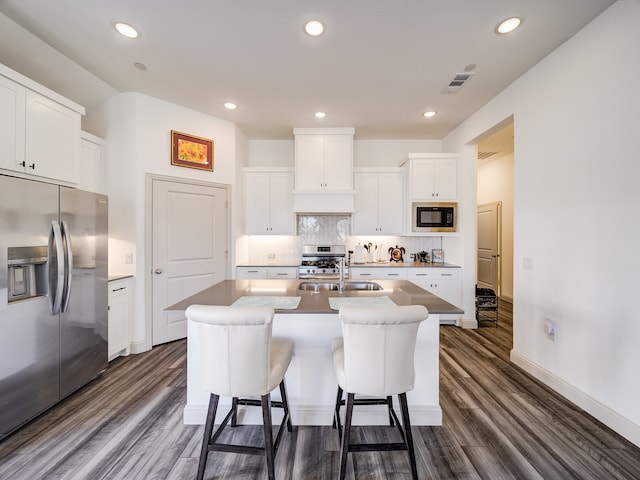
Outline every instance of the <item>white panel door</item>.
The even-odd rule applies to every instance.
[[[477,206],[477,283],[479,287],[492,289],[498,296],[500,293],[499,276],[500,254],[500,248],[501,202]]]
[[[159,180],[153,180],[153,275],[153,328],[152,341],[155,345],[187,337],[187,322],[183,312],[165,312],[165,308],[227,278],[227,189],[223,188]]]

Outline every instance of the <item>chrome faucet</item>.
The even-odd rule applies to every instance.
[[[344,292],[345,285],[345,261],[344,257],[342,257],[338,259],[339,265],[339,292],[342,293]]]

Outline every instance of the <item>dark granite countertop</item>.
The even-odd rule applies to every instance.
[[[302,297],[297,309],[289,310],[276,310],[277,313],[292,314],[338,313],[329,306],[329,297],[365,297],[388,296],[396,305],[408,305],[415,304],[424,305],[432,314],[460,314],[465,313],[462,309],[419,287],[411,282],[403,280],[376,280],[384,289],[377,291],[348,291],[341,294],[336,291],[302,291],[298,289],[299,284],[305,281],[300,279],[284,279],[280,280],[262,279],[253,279],[249,280],[224,280],[188,298],[166,308],[166,310],[184,310],[189,306],[194,304],[213,305],[231,305],[242,296],[291,296]]]

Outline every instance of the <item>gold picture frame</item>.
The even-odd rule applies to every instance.
[[[213,150],[214,142],[211,140],[171,130],[171,164],[173,165],[213,172],[214,167],[214,161]]]

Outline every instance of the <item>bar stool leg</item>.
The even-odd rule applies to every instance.
[[[344,480],[346,473],[347,458],[349,450],[349,443],[353,410],[354,402],[354,394],[347,392],[346,411],[344,430],[341,443],[341,458],[339,470],[339,479]]]
[[[342,403],[343,391],[340,386],[338,387],[335,407],[334,412],[334,417],[332,425],[332,428],[337,428],[338,432],[338,437],[340,441],[342,438],[342,425],[340,419],[340,408]]]
[[[281,383],[280,382],[280,387],[281,399],[284,411],[284,413],[287,417],[287,431],[292,433],[292,425],[291,418],[289,410],[288,400],[286,390],[285,382],[284,377]]]
[[[400,401],[402,418],[405,435],[405,440],[407,447],[412,475],[413,480],[418,480],[417,468],[416,463],[415,453],[408,408],[406,393],[402,393],[398,395]]]
[[[238,398],[233,396],[232,401],[232,410],[231,425],[232,427],[236,427],[237,423],[237,414]]]
[[[263,417],[263,422],[265,442],[265,453],[267,466],[268,480],[275,480],[274,455],[274,450],[272,430],[271,403],[270,394],[261,396],[261,402]]]
[[[197,480],[203,480],[207,458],[209,450],[209,445],[213,431],[219,396],[212,393],[210,396],[209,405],[204,430],[203,439],[197,475]]]
[[[392,413],[393,407],[393,397],[391,396],[387,396],[388,415],[389,417],[389,425],[393,427],[395,424]]]

